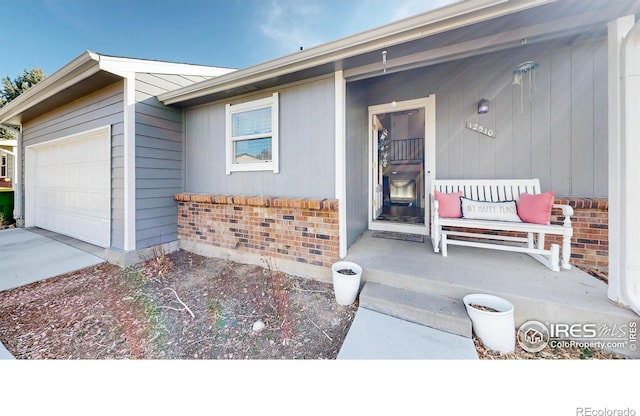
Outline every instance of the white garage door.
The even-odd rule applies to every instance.
[[[61,140],[27,147],[25,156],[26,160],[25,195],[26,214],[25,218],[27,225],[32,225],[76,238],[103,247],[110,247],[110,128],[104,128]]]

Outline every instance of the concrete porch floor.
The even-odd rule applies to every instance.
[[[553,272],[526,254],[457,246],[450,246],[448,257],[434,253],[428,235],[423,243],[410,242],[372,237],[373,232],[368,230],[349,249],[345,260],[352,261],[363,267],[362,282],[373,282],[432,295],[440,295],[460,299],[470,293],[486,293],[502,297],[512,302],[515,308],[514,313],[517,327],[531,319],[548,324],[563,324],[588,323],[611,328],[627,325],[632,321],[640,323],[640,317],[630,310],[613,304],[607,297],[607,284],[576,268]],[[631,351],[627,348],[620,350],[612,347],[612,350],[631,357],[640,358],[638,351]]]

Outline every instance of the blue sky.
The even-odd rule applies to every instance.
[[[454,2],[454,0],[29,0],[0,0],[0,16],[3,16],[0,34],[0,77],[8,76],[13,79],[25,69],[42,68],[46,74],[50,75],[87,50],[110,55],[236,68],[243,68],[296,52],[301,46],[307,48],[338,39]]]

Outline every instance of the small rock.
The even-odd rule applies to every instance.
[[[259,332],[263,330],[266,326],[264,322],[261,320],[255,321],[252,328],[254,332]]]

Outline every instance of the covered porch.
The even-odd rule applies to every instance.
[[[373,237],[373,231],[366,231],[350,248],[346,259],[363,266],[363,284],[375,283],[418,293],[457,299],[462,303],[463,296],[472,293],[484,293],[503,297],[514,304],[516,326],[532,320],[547,324],[595,324],[598,329],[606,327],[612,329],[611,338],[615,338],[613,332],[628,327],[629,323],[638,321],[638,316],[629,309],[617,306],[607,298],[608,287],[606,283],[575,267],[559,272],[552,272],[537,261],[525,254],[465,247],[452,247],[447,258],[434,253],[427,237],[424,243]],[[616,352],[639,359],[639,352],[612,348]]]
[[[513,299],[518,324],[531,320],[546,322],[615,324],[623,310],[623,320],[637,319],[637,313],[615,306],[618,301],[637,311],[637,238],[637,216],[632,208],[638,204],[633,178],[637,178],[637,164],[630,163],[637,148],[630,132],[637,131],[637,121],[629,115],[638,103],[629,99],[638,88],[636,66],[640,27],[637,21],[637,4],[622,2],[614,8],[611,3],[591,3],[586,8],[567,0],[446,31],[440,34],[378,50],[378,61],[371,51],[369,65],[356,65],[341,72],[345,92],[344,195],[336,194],[341,203],[341,257],[361,263],[367,273],[365,280],[413,290],[458,297],[471,292],[491,293]],[[433,253],[430,245],[371,239],[372,230],[400,231],[415,234],[429,234],[428,221],[422,226],[380,220],[378,210],[385,198],[377,192],[399,169],[379,173],[385,154],[375,117],[385,112],[400,117],[398,105],[419,100],[432,100],[424,105],[413,105],[414,109],[425,109],[419,130],[424,135],[399,134],[400,138],[423,137],[424,163],[419,178],[426,189],[415,198],[428,197],[430,182],[435,179],[539,178],[544,191],[554,191],[558,202],[575,207],[572,271],[555,275],[524,255],[458,247],[447,259]],[[609,285],[575,268],[575,264],[594,267],[610,274]],[[515,76],[524,63],[535,64],[524,79]],[[418,205],[428,219],[429,206],[426,200]],[[480,102],[489,105],[481,111]]]

